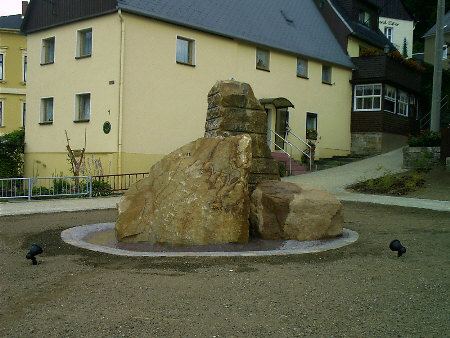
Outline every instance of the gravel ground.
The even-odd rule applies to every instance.
[[[70,226],[115,221],[116,210],[0,217],[0,303],[0,337],[157,337],[289,337],[293,336],[378,337],[450,337],[449,309],[449,213],[378,205],[344,202],[345,227],[357,231],[361,236],[355,244],[323,253],[276,257],[198,258],[147,258],[119,257],[75,248],[61,241],[60,232]],[[45,252],[38,257],[39,265],[33,266],[25,256],[33,242],[41,243]],[[398,258],[387,246],[397,237],[407,249],[406,254]]]

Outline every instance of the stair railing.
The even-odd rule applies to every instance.
[[[428,113],[419,120],[419,123],[420,129],[423,129],[426,125],[430,123],[431,119],[431,112]],[[440,104],[440,111],[444,110],[442,109],[444,108],[448,109],[449,103],[449,99],[448,95],[446,95],[441,99]]]
[[[299,137],[294,133],[292,131],[288,125],[287,129],[287,133],[289,136],[289,134],[293,136],[298,140],[302,142],[307,147],[308,153],[304,152],[306,151],[300,150],[297,146],[296,148],[301,151],[301,153],[305,155],[309,159],[309,163],[310,171],[312,170],[312,148],[309,144]]]
[[[282,140],[283,140],[284,144],[288,145],[290,148],[290,152],[287,151],[270,139],[270,143],[274,145],[276,149],[280,150],[284,153],[288,155],[290,161],[289,166],[289,174],[292,175],[292,166],[293,150],[294,148],[300,153],[305,155],[309,160],[309,167],[311,172],[312,166],[312,155],[311,146],[292,132],[289,127],[288,129],[287,127],[286,133],[292,135],[297,139],[307,146],[308,152],[306,152],[298,147],[294,144],[290,142],[286,139],[274,131],[270,129],[270,132],[274,135]]]

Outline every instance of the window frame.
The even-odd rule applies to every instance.
[[[5,81],[5,52],[4,54],[3,50],[0,50],[0,81]]]
[[[309,64],[308,59],[301,57],[297,57],[297,70],[296,68],[297,77],[308,79],[309,79]],[[300,75],[298,71],[299,65],[299,61],[304,61],[305,63],[305,75],[301,74]]]
[[[4,100],[2,99],[0,99],[0,128],[5,127],[4,122]]]
[[[397,114],[401,116],[408,117],[409,99],[408,93],[402,90],[398,90],[398,101],[397,99],[398,105],[398,112]],[[402,100],[402,95],[404,99],[405,97],[405,100]],[[401,111],[405,110],[405,112],[403,112]]]
[[[448,58],[448,46],[445,42],[445,44],[443,44],[443,47],[442,60],[447,60]]]
[[[49,124],[53,124],[54,120],[54,97],[50,96],[51,97],[42,97],[40,100],[40,123],[38,123],[42,125]],[[46,119],[47,115],[46,105],[45,103],[50,100],[51,100],[52,104],[52,119]]]
[[[25,127],[26,119],[26,101],[22,101],[21,99],[22,106],[21,104],[22,108],[22,127]]]
[[[397,90],[395,87],[388,85],[384,85],[385,91],[384,96],[383,94],[383,99],[394,103],[394,111],[393,111],[386,109],[386,104],[384,104],[383,110],[388,112],[391,113],[396,114],[397,112]],[[394,89],[393,90],[394,96],[388,96],[388,88]]]
[[[372,83],[370,84],[363,84],[355,85],[353,91],[353,110],[354,112],[373,111],[381,111],[382,109],[382,84],[380,83]],[[363,108],[359,109],[357,107],[357,99],[360,98],[362,99],[362,107],[364,107],[364,99],[369,97],[372,98],[372,108],[368,109]],[[372,92],[373,94],[369,95],[365,95],[364,92],[364,88],[362,90],[362,95],[359,96],[355,93],[357,93],[357,87],[364,87],[366,86],[372,86]],[[379,108],[374,108],[373,109],[374,105],[375,98],[379,98],[380,105]],[[380,94],[378,95],[374,95],[375,90],[375,86],[379,86],[380,88]]]
[[[55,36],[50,36],[52,37],[43,38],[41,41],[41,65],[43,65],[54,64],[55,60],[55,49],[56,41]],[[49,58],[50,53],[48,53],[47,48],[48,44],[51,40],[53,46],[52,53],[52,59]]]
[[[318,140],[317,139],[318,131],[318,113],[311,112],[307,112],[306,116],[305,125],[305,129],[306,139]],[[308,128],[308,125],[309,117],[313,119],[313,124],[312,128]],[[315,136],[310,133],[314,131],[315,132]],[[307,131],[310,130],[312,131],[310,132]]]
[[[270,72],[270,49],[260,47],[256,47],[256,51],[255,64],[256,69]],[[258,65],[259,59],[259,52],[266,53],[267,57],[267,65]]]
[[[77,36],[76,55],[76,59],[88,58],[92,56],[93,52],[93,31],[92,27],[89,27],[77,30]],[[89,53],[84,54],[83,50],[86,44],[86,39],[84,34],[88,33],[86,32],[90,32],[90,46]]]
[[[332,66],[327,64],[322,64],[322,83],[325,84],[331,85],[332,83]],[[329,81],[324,79],[324,70],[327,70],[325,69],[329,69]]]
[[[27,75],[28,61],[27,54],[23,53],[22,58],[22,79],[24,84],[26,84],[27,80]]]
[[[360,9],[358,13],[358,22],[363,25],[370,28],[372,27],[372,23],[373,17],[372,13],[366,10]],[[364,15],[364,17],[362,20],[362,15]]]
[[[177,64],[179,64],[191,66],[195,67],[195,60],[196,52],[195,50],[196,46],[195,39],[179,35],[177,35],[176,38],[176,47],[175,60]],[[178,59],[179,51],[179,46],[178,41],[182,41],[187,42],[188,49],[187,53],[188,53],[187,57],[188,61],[181,60]]]
[[[90,122],[91,110],[92,103],[91,98],[92,96],[90,92],[82,92],[84,93],[79,93],[75,94],[75,105],[74,118],[74,122]],[[89,98],[89,114],[87,118],[86,117],[82,118],[81,117],[80,112],[81,114],[80,108],[81,98],[88,96]]]
[[[384,34],[389,41],[390,43],[391,41],[392,44],[393,40],[394,27],[384,27]]]

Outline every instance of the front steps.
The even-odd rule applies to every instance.
[[[292,159],[291,162],[291,171],[292,169],[291,175],[289,175],[290,163],[290,159],[288,155],[284,153],[280,152],[272,152],[271,154],[275,161],[283,163],[285,167],[286,171],[286,176],[290,176],[299,175],[307,173],[307,168]]]
[[[331,158],[323,158],[314,161],[313,168],[314,171],[327,169],[343,165],[367,158],[369,156],[357,155],[350,155],[346,156],[334,156]]]

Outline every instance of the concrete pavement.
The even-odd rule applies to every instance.
[[[339,200],[375,203],[380,204],[429,209],[441,211],[450,211],[450,202],[433,200],[362,194],[346,192],[345,187],[357,181],[383,176],[389,173],[396,173],[404,171],[402,168],[402,150],[398,149],[388,153],[376,156],[341,166],[333,168],[297,176],[291,176],[282,179],[285,181],[299,183],[305,183],[328,191],[334,194]],[[0,216],[11,215],[23,215],[39,213],[45,213],[90,210],[109,209],[115,208],[120,197],[116,197],[78,198],[46,200],[35,200],[29,201],[23,200],[19,200],[12,202],[0,202]]]

